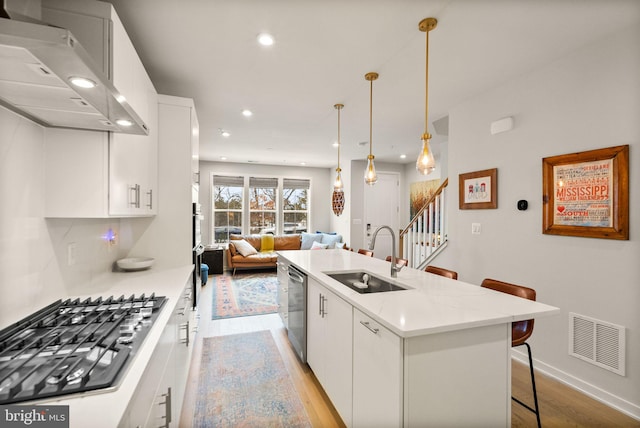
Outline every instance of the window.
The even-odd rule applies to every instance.
[[[214,243],[224,243],[228,242],[230,234],[242,234],[242,217],[243,207],[244,177],[213,176],[213,183]]]
[[[263,178],[249,177],[249,216],[250,214],[249,233],[251,234],[270,233],[275,234],[276,226],[278,178]]]
[[[284,234],[298,233],[307,231],[309,211],[309,202],[308,204],[310,180],[292,179],[283,179],[283,189],[282,193],[283,205]]]
[[[305,232],[309,227],[310,209],[309,205],[310,191],[310,179],[299,179],[264,177],[222,176],[213,175],[212,195],[213,213],[212,231],[214,238],[214,243],[225,243],[229,241],[229,234],[289,234]]]

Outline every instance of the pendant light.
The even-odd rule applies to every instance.
[[[435,167],[435,161],[429,142],[431,138],[431,134],[428,133],[428,65],[429,43],[429,32],[435,28],[437,24],[437,20],[434,18],[426,18],[419,23],[419,30],[426,33],[426,49],[425,94],[425,125],[424,132],[422,136],[422,148],[416,163],[416,170],[423,175],[427,175],[434,171]]]
[[[368,160],[364,178],[365,178],[365,183],[369,185],[374,185],[377,181],[377,175],[375,170],[374,161],[374,157],[372,153],[372,93],[373,81],[379,77],[378,73],[370,72],[365,75],[365,79],[370,82],[370,136],[369,140],[370,150],[369,154],[367,158]]]
[[[341,177],[340,158],[340,150],[341,146],[340,137],[340,112],[344,105],[342,104],[335,104],[334,107],[338,112],[338,164],[336,170],[337,173],[332,196],[332,207],[333,211],[336,216],[340,216],[343,212],[345,199],[344,196],[343,185]]]

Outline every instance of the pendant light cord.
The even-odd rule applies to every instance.
[[[373,80],[370,80],[370,156],[372,156],[372,92]]]
[[[342,107],[340,106],[337,107],[338,113],[338,168],[338,172],[340,172],[340,151],[341,147],[340,134],[340,112]]]
[[[425,70],[426,68],[425,77],[425,126],[424,133],[428,135],[428,82],[429,60],[429,31],[426,31],[426,56],[425,54],[426,59],[425,63],[426,65]]]

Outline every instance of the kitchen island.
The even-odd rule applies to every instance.
[[[474,285],[407,268],[399,272],[397,278],[391,278],[389,262],[342,250],[302,251],[282,251],[278,253],[284,262],[294,265],[308,275],[307,314],[307,361],[347,426],[509,426],[511,419],[511,322],[557,314],[558,308],[497,292]],[[345,271],[365,271],[406,288],[400,291],[360,294],[327,275]]]

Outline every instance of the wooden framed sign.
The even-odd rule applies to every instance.
[[[628,180],[629,158],[629,146],[625,145],[550,157],[542,159],[543,189],[543,233],[547,234],[625,240],[629,239],[629,184]]]
[[[497,208],[497,168],[468,173],[459,174],[459,209],[493,209]]]

